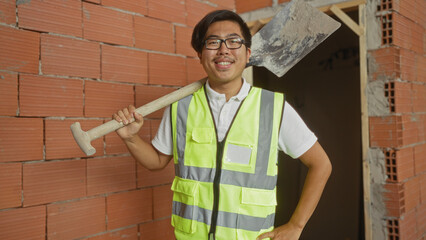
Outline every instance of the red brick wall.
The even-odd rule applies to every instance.
[[[377,66],[369,71],[370,81],[383,81],[384,93],[389,105],[389,114],[381,116],[370,116],[370,147],[382,149],[385,156],[385,169],[387,177],[384,196],[387,212],[385,217],[388,239],[399,239],[403,240],[414,239],[423,240],[426,236],[426,223],[425,219],[426,211],[426,148],[426,37],[426,1],[396,0],[381,0],[377,8],[377,16],[380,20],[382,35],[381,48],[370,51],[371,60]]]
[[[140,106],[204,76],[201,66],[190,46],[190,38],[193,26],[208,12],[219,8],[236,9],[234,0],[212,0],[208,1],[188,0],[36,0],[20,1],[0,0],[0,239],[144,239],[172,239],[172,229],[170,225],[171,203],[170,187],[175,170],[171,164],[161,171],[150,172],[135,162],[114,132],[92,143],[98,153],[87,158],[77,146],[70,132],[70,125],[77,121],[81,122],[83,129],[88,130],[109,120],[113,112],[130,104]],[[141,132],[142,138],[148,141],[153,137],[160,122],[162,110],[148,116]]]

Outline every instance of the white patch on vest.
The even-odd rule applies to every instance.
[[[231,163],[244,164],[248,165],[250,162],[251,155],[252,149],[248,147],[245,147],[237,145],[231,144],[229,142],[226,157],[226,161]]]

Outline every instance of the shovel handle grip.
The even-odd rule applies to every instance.
[[[71,125],[71,130],[75,140],[83,152],[88,156],[93,155],[97,150],[91,145],[91,141],[92,141],[112,132],[115,131],[124,126],[124,124],[120,123],[115,120],[111,120],[103,124],[91,129],[86,132],[82,130],[79,122],[76,122]],[[147,115],[171,104],[193,93],[202,87],[206,81],[207,77],[198,81],[192,83],[175,91],[157,99],[138,108],[135,111],[143,116]]]

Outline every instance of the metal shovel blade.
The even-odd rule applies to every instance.
[[[252,37],[252,56],[248,65],[251,66],[264,66],[278,77],[282,76],[299,61],[335,31],[339,28],[341,24],[322,12],[301,0],[294,0],[289,3],[267,24],[258,32]]]

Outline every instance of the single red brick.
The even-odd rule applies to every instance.
[[[36,75],[28,75],[24,74],[20,76],[20,83],[19,87],[20,97],[20,116],[64,116],[68,117],[75,116],[83,116],[83,80],[53,78]]]
[[[408,145],[417,143],[419,141],[418,136],[419,131],[418,130],[418,126],[416,121],[417,119],[410,114],[405,115],[405,114],[400,117],[402,117],[402,121],[403,133],[402,131],[403,137],[403,145]]]
[[[176,52],[175,51],[174,34],[173,29],[173,25],[170,23],[158,20],[152,18],[146,17],[135,16],[135,46],[139,48],[158,51],[172,53]]]
[[[403,16],[396,12],[392,12],[392,22],[393,44],[400,47],[411,50],[418,53],[423,53],[423,31],[424,31],[422,27],[411,20]]]
[[[187,77],[185,59],[181,57],[164,55],[158,54],[150,53],[148,54],[149,66],[149,83],[152,84],[166,85],[181,86],[186,85],[187,81],[186,80]]]
[[[411,113],[412,111],[412,92],[411,87],[412,89],[412,85],[411,83],[407,83],[399,82],[395,81],[397,82],[391,82],[394,84],[394,88],[393,92],[389,93],[394,100],[395,110],[395,112],[400,113]]]
[[[422,239],[422,234],[426,232],[426,204],[423,204],[419,205],[417,213],[417,226],[419,235],[417,239]],[[425,175],[426,177],[426,174],[424,174]]]
[[[252,11],[258,9],[272,6],[272,0],[236,0],[235,3],[237,13],[240,13]]]
[[[135,50],[128,49],[110,46],[108,45],[102,45],[102,79],[106,80],[133,83],[148,83],[148,70],[147,53]]]
[[[397,151],[396,152],[396,165],[395,163],[396,170],[398,177],[398,182],[404,182],[405,180],[414,176],[414,157],[413,152],[414,154],[414,149],[412,148],[405,148]]]
[[[186,59],[187,73],[188,83],[191,83],[199,80],[206,77],[207,75],[202,66],[200,63],[200,61],[197,57],[197,59],[188,58]]]
[[[40,34],[30,31],[20,30],[4,26],[0,26],[0,69],[2,69],[17,72],[34,73],[38,73],[39,67]]]
[[[412,93],[413,107],[412,105],[413,110],[411,111],[416,112],[426,112],[426,85],[422,84],[413,83],[412,86]]]
[[[426,56],[423,56],[419,54],[416,55],[417,59],[417,81],[425,83],[426,81],[426,68],[423,66],[426,66]]]
[[[131,104],[134,105],[134,93],[133,86],[129,85],[121,84],[98,82],[90,81],[86,81],[85,86],[85,117],[111,117],[113,113],[117,112],[118,110],[126,107]]]
[[[220,9],[236,10],[235,9],[235,1],[233,0],[210,0],[212,3],[217,4]]]
[[[405,188],[404,184],[400,183],[388,183],[384,186],[386,190],[383,195],[386,208],[387,212],[386,216],[393,217],[398,217],[402,216],[405,212]]]
[[[85,2],[89,2],[97,4],[101,4],[101,0],[84,0]]]
[[[86,156],[79,147],[73,137],[71,132],[70,127],[76,120],[57,120],[49,119],[45,121],[45,131],[46,159],[58,159],[71,158],[84,157]],[[104,123],[100,120],[78,120],[80,123],[83,131],[87,131]],[[91,142],[91,145],[97,150],[95,156],[100,156],[104,154],[103,145],[103,139],[99,138]]]
[[[140,164],[137,164],[138,188],[139,187],[157,186],[160,185],[168,184],[172,183],[175,175],[174,165],[173,161],[170,161],[166,167],[164,169],[160,170],[155,170],[151,171],[147,169]]]
[[[414,159],[415,171],[415,175],[418,175],[424,172],[426,172],[426,144],[422,144],[414,147]],[[426,191],[423,193],[426,194]],[[425,185],[426,187],[426,183],[425,181]],[[426,197],[424,200],[426,201]]]
[[[208,13],[216,9],[210,5],[206,3],[204,3],[194,0],[187,0],[186,4],[186,8],[188,13],[187,20],[187,25],[193,27]],[[220,2],[225,3],[223,2],[225,1],[221,0],[217,2]]]
[[[401,79],[402,79],[406,81],[416,81],[417,77],[416,67],[416,56],[415,58],[416,53],[413,52],[405,49],[400,49],[400,61]]]
[[[94,78],[99,78],[100,74],[100,48],[98,43],[75,39],[43,34],[41,38],[41,60],[42,72],[45,74]]]
[[[195,51],[191,46],[191,44],[192,28],[177,26],[176,27],[176,53],[184,55],[193,57],[197,57],[197,53]]]
[[[399,228],[398,226],[399,239],[417,239],[417,231],[416,216],[416,212],[417,211],[414,210],[407,212],[404,216],[399,219]]]
[[[86,196],[86,160],[70,160],[66,161],[33,163],[24,164],[23,169],[23,182],[24,206],[35,205],[82,197]]]
[[[0,22],[2,22],[8,24],[15,24],[16,22],[16,5],[15,1],[4,0],[0,0],[0,12],[2,13],[0,18]]]
[[[69,239],[75,239],[105,231],[105,198],[100,197],[98,198],[88,199],[65,203],[48,205],[47,212],[47,223],[48,239],[58,239],[62,240]]]
[[[87,159],[87,195],[96,195],[104,193],[108,193],[121,191],[135,189],[136,187],[136,163],[132,157],[110,157],[112,158],[92,159]]]
[[[371,58],[370,60],[371,64],[371,71],[369,71],[370,77],[374,80],[378,79],[397,78],[401,77],[400,62],[400,49],[393,47],[387,47],[385,48],[381,48],[373,51],[369,51]]]
[[[136,105],[138,106],[142,106],[155,100],[172,92],[176,90],[175,88],[160,87],[150,86],[136,86]],[[162,109],[147,115],[147,118],[154,118],[161,119],[164,109],[163,107]]]
[[[414,209],[418,206],[420,205],[421,198],[420,187],[420,180],[421,180],[420,176],[415,176],[407,181],[405,184],[405,201],[406,211],[408,212]]]
[[[22,181],[22,163],[7,163],[5,164],[0,164],[0,209],[10,208],[14,207],[18,207],[22,205],[21,201]]]
[[[165,218],[163,217],[171,216],[172,212],[173,193],[171,189],[171,183],[170,185],[166,185],[155,187],[153,189],[153,199],[154,207],[153,205],[154,213],[154,219]]]
[[[45,239],[46,223],[46,206],[35,206],[37,207],[23,208],[13,209],[5,211],[0,211],[0,239],[14,239],[43,240]]]
[[[170,218],[165,218],[167,219],[158,220],[142,224],[139,225],[141,240],[148,240],[167,239],[175,239],[173,226],[172,228],[171,223],[171,222]]]
[[[121,230],[110,232],[92,237],[87,238],[86,240],[139,240],[138,235],[138,230],[137,226],[135,226],[133,227]]]
[[[81,37],[82,35],[82,25],[81,2],[75,0],[71,1],[51,0],[47,1],[39,0],[25,1],[18,5],[19,27],[44,32],[50,32]]]
[[[110,155],[111,154],[119,154],[125,153],[129,152],[126,146],[121,139],[117,134],[109,134],[105,136],[105,140],[106,154]],[[142,128],[139,133],[139,136],[145,141],[150,142],[150,127],[151,129],[150,124],[151,121],[145,119]]]
[[[147,0],[130,1],[126,0],[103,0],[101,5],[108,6],[109,6],[128,11],[139,13],[143,15],[147,15]]]
[[[83,22],[84,26],[83,30],[84,38],[97,41],[122,45],[133,46],[133,19],[132,15],[118,11],[106,8],[102,6],[83,2]]]
[[[161,19],[174,23],[180,23],[184,24],[186,20],[185,2],[178,0],[161,1],[155,0],[148,0],[148,15],[155,18],[160,19]]]
[[[152,220],[153,216],[153,212],[152,208],[153,204],[152,199],[152,189],[144,189],[140,190],[115,194],[111,195],[107,197],[107,211],[108,221],[107,226],[108,230],[141,223]]]
[[[402,120],[402,116],[389,116],[385,117],[369,117],[370,139],[370,146],[372,147],[376,146],[377,147],[398,147],[402,146],[403,142],[402,129],[403,129]]]
[[[0,118],[0,150],[0,162],[28,161],[33,160],[41,160],[43,157],[43,120],[34,118]]]
[[[14,116],[18,114],[18,85],[17,74],[13,73],[10,73],[0,72],[0,115],[5,116]]]

